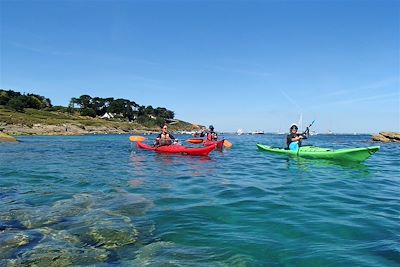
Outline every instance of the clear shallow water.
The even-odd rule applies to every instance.
[[[195,157],[159,154],[149,151],[138,150],[130,144],[127,135],[69,137],[20,137],[21,144],[0,144],[0,265],[14,264],[48,266],[78,265],[155,266],[398,266],[400,262],[400,144],[381,144],[381,150],[363,163],[338,163],[320,160],[298,159],[275,155],[257,150],[255,143],[282,146],[284,135],[226,136],[234,145],[233,149],[212,152],[209,157]],[[336,148],[372,146],[369,135],[316,135],[307,142],[319,146]],[[184,140],[189,136],[178,136]]]

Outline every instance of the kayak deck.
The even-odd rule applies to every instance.
[[[144,143],[140,142],[137,142],[137,147],[142,149],[156,151],[156,152],[171,153],[188,155],[195,156],[207,156],[210,152],[216,148],[216,145],[209,146],[207,147],[193,148],[187,147],[180,145],[170,145],[157,147],[153,147]]]
[[[277,148],[261,144],[257,144],[257,147],[261,150],[277,154],[298,156],[302,157],[320,159],[338,160],[349,161],[361,162],[369,158],[373,154],[381,148],[378,146],[374,146],[363,148],[336,149],[331,149],[318,147],[308,146],[300,147],[298,151],[294,151],[282,148]]]

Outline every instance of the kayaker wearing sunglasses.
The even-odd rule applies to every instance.
[[[171,145],[175,139],[168,131],[167,125],[164,125],[162,128],[162,132],[158,135],[154,144],[154,146],[158,147],[160,146]]]
[[[287,149],[296,151],[301,147],[301,143],[302,139],[307,139],[306,132],[304,133],[298,134],[297,132],[298,128],[297,124],[293,123],[290,127],[289,133],[287,136],[287,142],[286,140],[287,145]]]

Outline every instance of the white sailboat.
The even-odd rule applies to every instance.
[[[298,124],[299,128],[299,132],[303,132],[303,127],[302,129],[303,125],[302,122],[303,124],[303,117],[301,112],[300,115],[300,116]]]

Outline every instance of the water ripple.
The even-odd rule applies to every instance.
[[[21,137],[22,142],[16,145],[0,144],[0,265],[60,265],[185,266],[395,266],[400,263],[400,195],[398,191],[400,184],[400,171],[398,165],[400,150],[399,144],[383,144],[381,150],[364,163],[348,163],[287,157],[269,154],[257,150],[255,143],[283,145],[284,135],[226,136],[234,145],[232,149],[212,152],[209,157],[191,157],[179,155],[168,155],[139,150],[128,141],[128,136],[110,135],[105,136],[55,137]],[[313,145],[337,148],[372,145],[369,135],[334,136],[323,135],[312,137]]]

